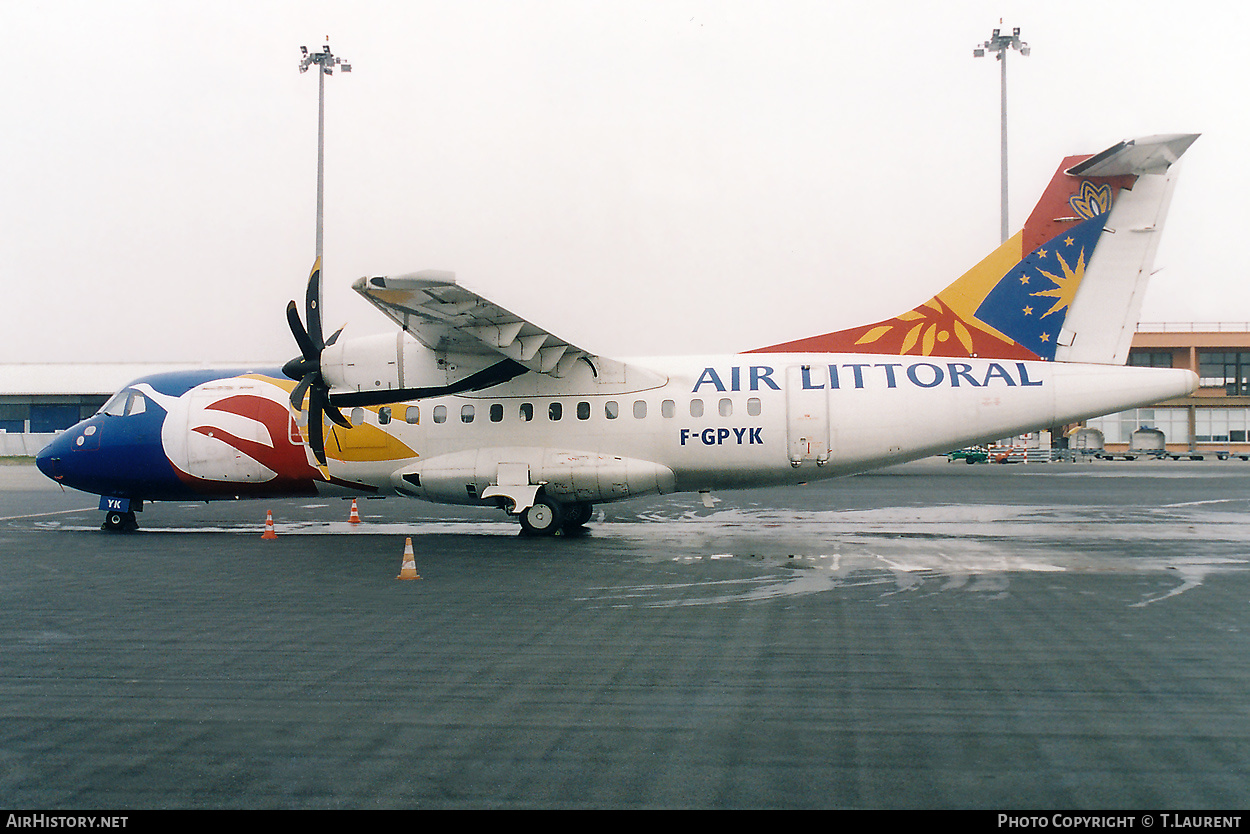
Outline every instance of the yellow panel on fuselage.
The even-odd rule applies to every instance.
[[[389,433],[377,426],[368,423],[364,423],[347,429],[337,426],[333,426],[325,448],[328,456],[347,462],[369,462],[410,459],[418,456],[412,449]],[[368,409],[376,415],[376,410]]]

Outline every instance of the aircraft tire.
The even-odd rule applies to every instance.
[[[588,502],[578,502],[565,505],[564,510],[564,519],[562,525],[566,530],[579,528],[586,524],[590,519],[593,513],[593,505]]]
[[[106,514],[104,522],[101,527],[102,530],[109,532],[133,532],[139,529],[135,516],[133,512],[120,512],[114,511]]]
[[[545,496],[539,496],[533,505],[520,513],[519,519],[523,533],[530,535],[550,536],[560,530],[564,522],[564,512],[561,504]]]

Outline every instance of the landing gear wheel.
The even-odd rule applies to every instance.
[[[133,532],[139,530],[134,511],[125,512],[115,511],[111,511],[106,514],[104,522],[100,529],[109,532]]]
[[[519,518],[523,533],[530,535],[554,535],[561,527],[564,520],[562,505],[544,496],[538,496],[533,505],[520,513]]]
[[[579,502],[571,504],[565,506],[565,515],[563,523],[563,529],[570,530],[579,528],[589,521],[593,513],[593,505],[588,502]]]

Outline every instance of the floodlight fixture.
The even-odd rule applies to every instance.
[[[351,64],[343,64],[341,59],[332,54],[327,38],[321,52],[310,52],[307,47],[301,46],[303,58],[299,67],[301,73],[306,72],[313,64],[317,64],[321,70],[319,74],[318,135],[317,187],[316,244],[316,258],[321,259],[323,255],[324,178],[324,77],[333,74],[334,66],[341,66],[344,72],[351,72]]]
[[[990,39],[975,46],[973,51],[974,57],[983,57],[992,52],[1000,63],[1001,77],[1000,91],[1001,113],[1001,202],[1000,235],[1003,242],[1007,240],[1009,233],[1008,206],[1008,165],[1006,56],[1009,50],[1014,49],[1020,52],[1022,56],[1028,56],[1031,50],[1028,44],[1020,39],[1020,27],[1015,27],[1010,35],[1003,35],[1001,28],[995,28]]]

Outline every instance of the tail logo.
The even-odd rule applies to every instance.
[[[1090,180],[1082,180],[1079,193],[1069,198],[1069,205],[1078,216],[1085,219],[1090,219],[1109,212],[1111,207],[1112,199],[1111,185],[1105,183],[1096,187]]]
[[[1086,266],[1104,228],[1105,214],[1098,214],[1080,223],[1066,233],[1052,239],[1019,262],[987,295],[976,311],[976,318],[1044,359],[1053,359],[1067,312],[1085,273]],[[1098,204],[1082,203],[1081,211]],[[1074,197],[1070,202],[1075,206],[1079,198]]]

